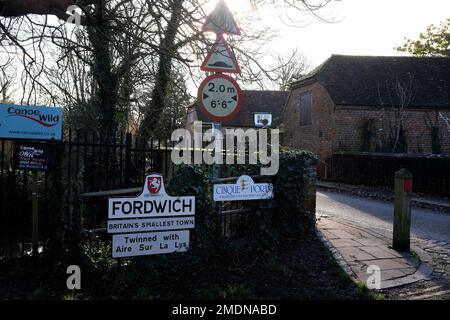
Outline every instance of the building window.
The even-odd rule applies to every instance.
[[[272,125],[272,114],[270,113],[255,113],[254,116],[254,123],[256,127],[262,127],[266,126],[267,127],[271,127]]]
[[[311,126],[312,124],[312,96],[311,92],[306,92],[300,95],[300,126]]]

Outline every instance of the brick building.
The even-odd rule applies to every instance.
[[[319,175],[326,175],[327,162],[331,155],[340,152],[376,152],[430,154],[435,153],[450,154],[450,128],[444,118],[450,118],[450,58],[409,57],[375,57],[334,55],[312,72],[292,85],[290,95],[283,114],[284,133],[282,139],[284,146],[312,151],[320,157]]]

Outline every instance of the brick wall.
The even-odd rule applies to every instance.
[[[389,108],[367,107],[349,107],[335,106],[325,88],[316,82],[292,90],[283,115],[283,121],[285,128],[282,138],[282,144],[288,147],[310,151],[319,156],[319,176],[325,176],[327,159],[334,153],[341,151],[361,151],[363,138],[362,127],[365,122],[370,120],[370,129],[372,136],[369,151],[376,151],[383,138],[387,138],[389,129],[395,127],[392,122],[395,117],[395,111]],[[443,154],[450,155],[450,133],[444,121],[440,119],[436,110],[425,109],[409,109],[404,115],[403,126],[409,153],[415,153],[428,154],[432,152],[431,131],[432,126],[438,126],[440,130]],[[300,98],[301,94],[308,91],[312,91],[312,126],[300,127]],[[441,112],[450,118],[450,110]]]
[[[338,145],[342,146],[334,151],[361,151],[362,139],[362,126],[367,120],[371,120],[371,131],[373,135],[369,151],[376,151],[389,134],[389,129],[394,128],[393,119],[395,119],[395,111],[391,109],[385,109],[373,110],[376,108],[352,107],[338,107],[336,111],[336,115],[335,119],[339,132],[337,136]],[[422,109],[408,109],[404,114],[403,127],[409,153],[428,154],[432,154],[432,126],[439,127],[443,154],[450,154],[450,134],[444,121],[439,118],[438,111],[434,110],[431,111]],[[449,112],[442,113],[449,115]]]
[[[285,111],[283,115],[283,122],[285,130],[282,136],[282,145],[292,148],[310,151],[317,155],[319,159],[318,169],[321,176],[326,170],[326,159],[331,155],[336,140],[337,132],[334,119],[334,106],[333,102],[324,88],[318,82],[298,89],[292,90],[290,97],[286,105]],[[300,126],[300,95],[308,91],[312,91],[312,126]]]

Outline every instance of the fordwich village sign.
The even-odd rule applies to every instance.
[[[195,197],[171,197],[165,192],[164,179],[160,174],[154,174],[146,177],[142,194],[133,198],[109,198],[108,209],[108,233],[114,234],[112,241],[112,258],[122,258],[158,254],[163,254],[188,251],[190,234],[189,229],[195,228]]]

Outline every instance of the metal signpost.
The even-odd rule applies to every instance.
[[[112,240],[112,258],[118,258],[184,252],[189,250],[189,229],[195,228],[195,197],[172,197],[166,194],[163,176],[159,174],[154,174],[146,177],[142,194],[136,197],[124,198],[108,198],[108,233],[114,234]]]
[[[214,121],[213,130],[220,130],[221,126],[220,122],[230,121],[240,113],[243,101],[243,96],[242,91],[235,79],[222,73],[235,73],[240,74],[241,71],[233,51],[228,44],[223,34],[240,35],[241,32],[232,14],[223,0],[220,0],[216,7],[206,20],[202,28],[202,32],[213,32],[217,34],[215,44],[200,67],[201,70],[209,72],[215,72],[216,74],[208,76],[201,84],[198,90],[198,103],[201,111],[205,116]],[[230,201],[261,200],[273,198],[273,184],[256,184],[250,176],[241,176],[235,184],[217,184],[213,186],[214,190],[214,206],[217,212],[220,212],[220,206],[217,202]],[[220,165],[216,163],[213,167],[212,179],[216,181],[220,179]]]
[[[201,84],[198,91],[198,101],[201,110],[207,117],[213,121],[213,130],[221,130],[221,122],[231,120],[240,112],[243,100],[242,92],[236,80],[222,73],[240,73],[240,69],[233,51],[228,44],[223,34],[238,35],[242,34],[232,14],[223,0],[220,0],[213,12],[208,16],[202,28],[202,32],[211,32],[216,33],[216,40],[213,47],[200,67],[201,70],[209,72],[216,72],[216,74],[208,77]],[[216,180],[220,178],[220,165],[216,163],[213,167],[212,179]],[[216,154],[217,157],[221,156]]]

